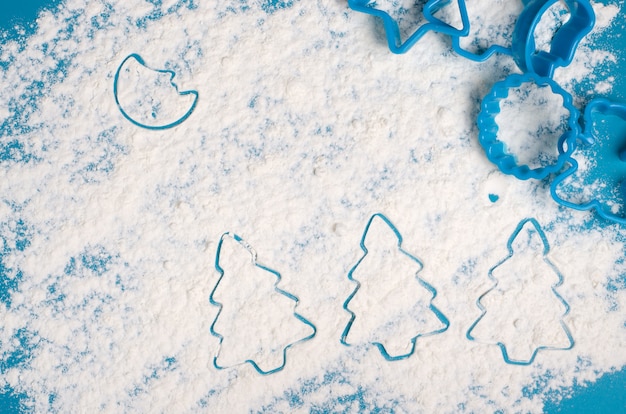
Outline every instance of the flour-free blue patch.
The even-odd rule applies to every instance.
[[[3,414],[22,414],[30,411],[27,403],[28,397],[25,393],[17,392],[12,388],[6,385],[3,389],[0,389],[0,412]]]
[[[25,148],[23,143],[16,139],[13,139],[0,143],[0,164],[5,162],[28,163],[34,157]]]
[[[290,8],[294,5],[294,0],[262,0],[261,5],[261,9],[267,13],[272,14],[278,10]]]
[[[140,28],[145,29],[151,23],[159,20],[165,16],[175,13],[178,13],[181,9],[185,8],[189,10],[193,10],[197,8],[196,0],[180,0],[164,9],[162,0],[146,0],[146,2],[152,5],[152,9],[145,15],[135,20],[135,25]]]
[[[626,413],[626,372],[624,366],[621,370],[607,373],[602,376],[593,383],[582,383],[575,382],[574,386],[569,388],[560,390],[559,395],[568,395],[568,397],[559,401],[547,400],[542,411],[547,414],[569,414],[592,413]]]
[[[54,52],[54,47],[56,43],[64,41],[71,37],[75,26],[81,14],[77,12],[61,20],[61,27],[50,41],[42,44],[41,48],[43,53],[50,62],[39,71],[35,65],[34,70],[23,71],[19,74],[21,81],[13,88],[5,88],[5,103],[8,114],[0,119],[0,164],[39,162],[42,154],[47,149],[44,145],[36,151],[36,146],[41,144],[40,139],[33,139],[31,134],[48,126],[41,122],[34,122],[31,117],[39,110],[39,102],[49,95],[51,88],[65,79],[76,53],[71,51],[61,57]],[[21,35],[17,38],[19,45],[17,51],[3,54],[0,60],[0,71],[6,72],[11,76],[16,76],[14,63],[17,55],[22,54],[28,45],[25,36]],[[73,105],[73,100],[65,97],[56,101],[62,114],[70,111]],[[12,37],[0,36],[0,44]]]
[[[0,4],[0,32],[4,31],[6,36],[10,39],[20,35],[32,34],[36,28],[35,22],[40,12],[44,9],[54,11],[57,6],[62,3],[62,0],[21,0],[17,1],[11,0],[3,0]]]
[[[22,271],[18,268],[9,267],[5,262],[5,257],[16,252],[22,252],[30,246],[32,235],[32,228],[21,218],[14,220],[10,220],[0,224],[0,246],[3,246],[0,250],[0,302],[8,308],[12,306],[11,294],[19,289],[19,284],[23,276]]]
[[[0,374],[4,374],[8,370],[13,368],[26,369],[32,357],[33,352],[38,346],[40,339],[37,334],[25,328],[20,328],[14,334],[9,346],[3,350],[3,353],[0,358]]]

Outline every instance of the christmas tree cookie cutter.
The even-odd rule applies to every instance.
[[[532,0],[527,2],[515,25],[512,38],[512,54],[516,63],[523,72],[534,73],[542,77],[552,78],[555,68],[567,66],[572,62],[579,43],[592,29],[595,23],[595,14],[589,0]],[[535,42],[535,31],[544,14],[557,1],[563,1],[570,14],[569,20],[555,32],[550,44],[550,51],[537,50]]]
[[[361,283],[353,277],[355,271],[363,261],[368,254],[368,250],[365,244],[365,240],[372,224],[377,219],[381,219],[394,233],[398,241],[397,246],[400,252],[419,265],[421,270],[423,266],[422,262],[417,258],[402,248],[403,239],[399,231],[387,217],[380,213],[376,213],[369,219],[360,242],[360,247],[363,252],[362,256],[350,270],[348,274],[348,279],[356,284],[356,287],[343,304],[343,309],[350,314],[350,319],[343,331],[340,341],[343,345],[351,346],[347,338],[349,333],[356,318],[356,314],[348,307],[350,302],[360,289]],[[433,302],[437,295],[436,289],[431,285],[417,275],[418,271],[415,276],[420,285],[429,291],[431,295],[429,309],[444,326],[440,329],[425,333],[420,333],[412,337],[410,341],[411,345],[409,352],[398,355],[390,355],[384,345],[379,342],[371,342],[372,345],[376,346],[383,357],[388,361],[395,361],[409,358],[415,351],[417,338],[436,335],[444,332],[449,328],[450,322],[446,317],[438,308],[434,306]]]
[[[571,95],[549,78],[541,77],[532,73],[510,75],[502,81],[496,83],[484,98],[481,104],[481,110],[477,119],[477,125],[479,129],[479,142],[483,148],[489,160],[497,166],[505,174],[512,175],[521,180],[534,179],[542,179],[551,174],[559,171],[574,151],[581,132],[579,121],[580,113],[573,104]],[[507,98],[510,90],[533,81],[538,87],[550,87],[553,93],[562,97],[564,107],[570,114],[567,123],[568,130],[559,137],[557,145],[558,156],[555,163],[534,168],[518,163],[517,158],[507,150],[505,143],[498,139],[499,128],[496,119],[501,110],[500,103],[503,99]]]
[[[425,23],[420,26],[403,42],[401,32],[397,21],[389,13],[377,8],[377,0],[348,0],[349,7],[353,10],[374,16],[382,19],[387,39],[389,49],[396,54],[402,54],[406,52],[429,31],[433,31],[454,36],[466,36],[469,31],[469,20],[465,5],[465,0],[457,0],[461,16],[462,26],[460,29],[454,27],[438,19],[434,15],[453,0],[428,0],[423,8],[423,12]]]
[[[174,71],[163,69],[155,69],[147,65],[142,57],[136,53],[132,53],[124,59],[118,68],[114,76],[114,83],[113,88],[114,98],[117,106],[122,115],[130,122],[136,126],[150,130],[163,130],[172,128],[184,122],[194,111],[198,101],[199,93],[195,90],[180,91],[178,85],[172,81],[176,75]],[[169,81],[172,87],[174,87],[179,96],[183,96],[192,95],[194,98],[193,102],[188,110],[180,117],[176,120],[162,125],[151,125],[140,122],[136,120],[126,111],[121,103],[119,98],[118,83],[122,69],[128,61],[133,59],[142,66],[150,70],[155,72],[169,75]]]
[[[579,169],[578,162],[574,159],[569,160],[570,167],[555,178],[550,188],[552,197],[559,205],[582,211],[595,209],[598,215],[607,220],[621,224],[626,224],[626,218],[624,210],[626,206],[626,136],[621,136],[615,139],[594,136],[593,127],[593,115],[597,113],[605,115],[618,117],[626,122],[626,104],[617,103],[603,98],[598,98],[589,102],[585,109],[584,118],[584,128],[583,140],[587,145],[581,148],[581,150],[592,154],[594,165],[593,172],[588,175],[586,181],[603,183],[603,191],[615,191],[614,195],[621,199],[616,205],[621,205],[622,215],[617,213],[602,199],[594,198],[587,202],[575,203],[561,198],[558,194],[558,187],[569,177],[574,175]]]
[[[466,333],[466,338],[470,341],[489,344],[498,346],[502,353],[505,363],[512,365],[520,365],[524,366],[532,364],[540,351],[557,350],[569,350],[573,348],[575,344],[574,339],[569,329],[563,320],[570,313],[570,306],[559,294],[556,289],[563,283],[563,277],[561,273],[557,268],[547,257],[550,250],[549,244],[546,236],[537,220],[533,218],[528,218],[521,221],[509,239],[507,245],[508,255],[489,270],[488,276],[494,283],[491,288],[480,295],[476,302],[477,307],[481,310],[481,314],[472,324]],[[532,353],[530,358],[526,360],[514,359],[510,357],[505,344],[499,341],[494,342],[482,341],[473,336],[472,332],[478,324],[487,314],[487,310],[481,302],[484,297],[495,290],[498,286],[499,282],[493,275],[494,271],[514,256],[513,244],[522,231],[529,224],[540,238],[543,245],[543,261],[552,268],[558,279],[551,287],[552,292],[564,307],[565,311],[559,320],[560,326],[568,339],[569,345],[565,347],[543,346],[537,346]]]
[[[258,263],[256,251],[238,235],[228,232],[222,235],[218,244],[215,262],[215,267],[220,276],[209,296],[209,302],[213,305],[218,307],[219,309],[210,327],[211,334],[219,339],[219,346],[213,358],[213,366],[219,370],[231,368],[248,363],[261,375],[269,375],[283,370],[287,362],[287,350],[296,344],[310,340],[316,335],[317,329],[311,322],[295,311],[299,302],[298,297],[279,288],[278,285],[282,278],[279,272]],[[263,370],[254,359],[247,359],[242,362],[227,366],[221,366],[218,362],[219,355],[222,347],[224,336],[215,330],[215,326],[223,309],[223,304],[214,299],[214,295],[222,280],[225,273],[224,269],[220,265],[220,259],[224,240],[228,238],[232,239],[251,253],[253,265],[275,276],[274,291],[282,295],[295,302],[293,313],[294,317],[312,329],[312,333],[301,339],[290,343],[283,347],[282,352],[283,361],[281,365],[273,369],[267,370]]]

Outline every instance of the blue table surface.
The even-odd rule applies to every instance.
[[[626,367],[621,370],[603,375],[596,382],[589,384],[576,384],[570,388],[561,390],[561,394],[569,396],[558,402],[547,401],[543,411],[547,413],[563,413],[600,412],[609,413],[626,412]],[[9,36],[15,35],[15,25],[21,27],[27,35],[35,30],[33,23],[39,11],[43,8],[52,10],[61,3],[61,0],[22,0],[18,2],[8,1],[2,1],[0,5],[0,29],[8,30]],[[605,31],[596,41],[600,44],[608,44],[617,56],[618,68],[618,73],[626,73],[626,36],[622,36],[626,28],[626,13],[621,12],[617,17],[612,30]],[[4,413],[18,413],[22,412],[21,400],[28,397],[9,389],[0,390],[0,411]],[[615,84],[613,90],[604,97],[621,102],[626,102],[626,76],[616,76]],[[0,361],[0,365],[10,364],[10,361]]]

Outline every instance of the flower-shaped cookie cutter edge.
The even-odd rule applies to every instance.
[[[479,129],[479,142],[483,148],[489,160],[497,166],[504,174],[513,175],[520,180],[535,179],[543,179],[550,174],[558,172],[569,158],[575,149],[577,141],[580,137],[581,131],[579,121],[580,113],[573,104],[572,96],[549,78],[541,77],[532,73],[512,74],[502,81],[496,83],[484,98],[481,104],[481,110],[477,119],[477,125]],[[496,137],[499,129],[496,118],[500,111],[500,101],[508,97],[508,90],[518,87],[528,82],[532,82],[541,87],[550,87],[552,91],[562,97],[564,108],[568,110],[570,114],[567,124],[569,128],[558,140],[557,149],[559,154],[556,163],[531,169],[528,165],[518,164],[515,156],[507,151],[504,143]]]

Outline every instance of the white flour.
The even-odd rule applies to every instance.
[[[482,53],[489,47],[495,44],[500,45],[507,48],[511,48],[511,39],[517,18],[523,9],[523,2],[520,0],[496,0],[491,2],[490,7],[485,7],[480,0],[467,0],[466,5],[470,26],[470,31],[467,37],[461,38],[460,45],[465,49],[473,53]]]
[[[22,277],[8,307],[0,304],[0,346],[4,356],[21,349],[14,337],[21,329],[31,357],[0,377],[0,383],[27,394],[35,411],[78,412],[209,412],[342,410],[342,395],[360,396],[367,408],[413,412],[540,411],[548,393],[626,365],[624,315],[626,290],[608,291],[607,286],[623,274],[624,229],[584,226],[594,215],[559,208],[550,197],[546,183],[504,177],[486,158],[478,143],[475,122],[482,96],[516,66],[502,55],[480,66],[452,54],[447,39],[430,33],[404,56],[390,55],[370,16],[350,11],[343,0],[269,2],[264,0],[199,2],[192,8],[186,2],[106,1],[68,0],[59,13],[41,15],[37,33],[23,43],[2,44],[0,108],[0,117],[9,117],[2,140],[19,139],[13,159],[0,162],[0,217],[6,252],[1,259],[9,277]],[[374,347],[345,347],[338,341],[350,316],[341,307],[354,287],[346,275],[362,255],[359,243],[366,222],[375,211],[385,213],[404,236],[403,247],[425,264],[419,275],[439,291],[434,303],[452,323],[446,333],[418,339],[415,354],[404,361],[386,362]],[[543,226],[552,248],[549,257],[565,278],[559,292],[572,308],[565,320],[577,344],[571,351],[542,351],[529,367],[505,365],[498,347],[468,341],[464,334],[480,313],[474,301],[491,286],[487,271],[507,255],[506,243],[519,221],[532,216]],[[270,376],[261,376],[248,365],[217,371],[211,363],[219,341],[208,330],[218,311],[207,299],[219,276],[214,266],[217,243],[226,230],[239,234],[257,251],[259,262],[282,274],[280,287],[301,299],[297,311],[317,326],[317,336],[288,350],[285,370]],[[150,132],[124,120],[113,99],[113,76],[125,57],[138,52],[151,68],[175,70],[178,88],[200,92],[197,106],[189,118],[176,128]],[[610,51],[594,49],[591,36],[582,43],[572,66],[557,70],[555,80],[571,92],[601,66],[615,60]],[[597,33],[610,24],[619,7],[596,5]],[[14,106],[35,93],[32,108],[14,116]],[[188,101],[170,102],[170,113],[186,112]],[[260,326],[273,326],[277,315],[261,317]],[[477,16],[487,12],[491,2],[473,6]],[[399,305],[411,306],[415,299],[407,295]],[[588,97],[576,95],[578,105]]]
[[[557,149],[559,144],[559,139],[568,129],[568,120],[571,115],[564,106],[563,97],[555,92],[548,86],[539,86],[534,82],[527,82],[518,87],[512,87],[507,90],[508,96],[500,101],[500,112],[495,118],[498,128],[497,140],[506,144],[507,153],[514,155],[519,165],[527,165],[531,168],[537,168],[555,164],[559,153]]]

